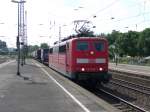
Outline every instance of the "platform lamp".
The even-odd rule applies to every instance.
[[[17,75],[20,76],[20,38],[19,35],[20,37],[19,29],[20,31],[19,26],[19,10],[20,12],[19,8],[20,9],[19,5],[22,3],[25,3],[27,1],[18,1],[12,0],[11,2],[19,4],[18,5],[18,33],[16,41],[17,40],[16,42],[18,55],[17,64]]]

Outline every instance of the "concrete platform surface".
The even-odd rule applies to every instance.
[[[150,66],[144,66],[136,65],[122,64],[117,64],[117,67],[115,63],[109,63],[109,69],[111,70],[115,70],[120,71],[127,72],[135,74],[142,75],[150,77]]]
[[[49,68],[33,60],[27,60],[27,64],[22,67],[20,71],[22,76],[29,77],[29,80],[24,80],[23,77],[20,77],[16,75],[16,62],[14,61],[3,63],[3,65],[0,65],[0,112],[117,112],[118,110],[113,107],[89,92],[72,82],[53,71]]]

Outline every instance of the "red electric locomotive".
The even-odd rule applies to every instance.
[[[49,67],[50,67],[56,70],[66,76],[74,80],[84,80],[93,79],[96,81],[98,81],[106,83],[108,82],[111,76],[107,73],[108,71],[108,43],[106,39],[101,37],[75,37],[77,38],[72,38],[67,40],[56,43],[53,47],[50,48],[49,53]]]

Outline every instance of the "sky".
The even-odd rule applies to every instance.
[[[27,10],[27,25],[28,45],[39,45],[42,43],[46,43],[51,46],[56,41],[58,41],[60,34],[62,39],[63,38],[68,36],[72,34],[75,34],[73,21],[78,20],[84,20],[91,21],[92,25],[97,27],[90,29],[97,34],[104,33],[111,33],[112,30],[116,30],[122,32],[127,32],[128,30],[141,31],[146,28],[150,27],[150,0],[26,0],[25,7],[26,12]],[[6,41],[8,47],[16,47],[17,25],[18,21],[17,20],[17,4],[11,2],[11,0],[0,0],[0,40]]]

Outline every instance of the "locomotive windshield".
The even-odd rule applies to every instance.
[[[95,49],[93,50],[100,51],[98,52],[104,51],[104,42],[102,41],[95,41],[91,42],[85,41],[77,41],[77,46],[76,46],[78,51],[85,51]],[[91,48],[90,45],[94,46]]]
[[[77,43],[77,50],[80,51],[88,50],[89,44],[88,46],[88,42],[83,41],[85,42],[79,41]]]
[[[99,51],[103,51],[104,49],[104,43],[102,42],[94,42],[94,46],[95,50]]]

